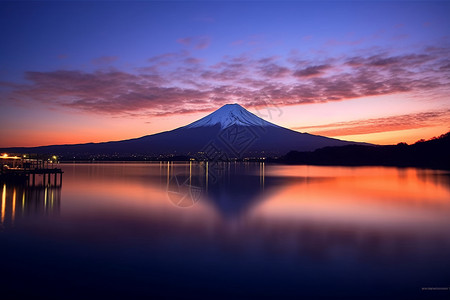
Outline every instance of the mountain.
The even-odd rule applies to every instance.
[[[238,104],[228,104],[223,106],[214,112],[201,119],[190,124],[183,128],[189,128],[206,127],[218,125],[223,129],[233,125],[242,126],[256,126],[275,127],[282,128],[259,117],[251,113]]]
[[[59,155],[66,158],[75,157],[84,157],[100,155],[121,157],[137,155],[153,156],[182,155],[199,156],[209,160],[235,158],[241,158],[251,156],[277,156],[285,154],[291,150],[302,151],[310,151],[329,146],[341,146],[361,143],[351,142],[298,132],[271,123],[251,113],[238,104],[227,104],[205,117],[185,126],[169,131],[128,140],[98,143],[93,143],[70,145],[56,145],[27,148],[16,148],[2,149],[5,151],[19,153],[46,153]]]

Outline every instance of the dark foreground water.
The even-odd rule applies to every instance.
[[[300,299],[333,298],[350,299],[450,299],[450,175],[443,171],[373,167],[348,168],[344,167],[285,166],[255,163],[196,164],[167,162],[147,164],[62,164],[64,172],[62,187],[44,186],[31,188],[2,183],[0,247],[0,299],[50,299],[125,298],[242,299],[255,298]]]

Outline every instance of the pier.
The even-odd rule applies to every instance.
[[[50,156],[26,154],[7,154],[5,153],[0,156],[1,169],[0,170],[0,181],[5,181],[22,182],[32,186],[40,185],[45,186],[62,186],[62,176],[63,172],[61,168],[58,168],[58,160],[57,156]]]

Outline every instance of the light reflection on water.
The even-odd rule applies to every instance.
[[[104,294],[105,282],[121,281],[123,291],[152,295],[167,293],[170,285],[172,296],[179,296],[179,289],[196,294],[212,296],[219,290],[223,297],[241,295],[327,296],[333,294],[356,296],[375,286],[379,288],[373,297],[401,294],[416,297],[421,287],[448,285],[450,264],[450,175],[445,171],[375,167],[331,167],[270,165],[262,163],[222,163],[218,164],[161,162],[145,164],[68,164],[62,166],[64,173],[62,187],[25,187],[3,184],[1,214],[2,240],[6,247],[5,254],[14,257],[11,253],[29,247],[38,248],[33,264],[38,265],[57,252],[62,265],[47,272],[50,277],[61,271],[69,273],[62,277],[76,282],[80,275],[66,259],[81,256],[85,258],[77,266],[78,272],[90,270],[94,261],[102,260],[107,266],[119,264],[128,276],[141,279],[135,281],[102,265],[94,278],[84,279]],[[192,278],[173,286],[169,283],[173,278],[186,273]],[[227,285],[221,285],[224,274],[234,274],[226,279]],[[8,267],[12,270],[19,268],[15,264]],[[304,287],[321,287],[320,291]],[[26,272],[27,266],[21,266],[21,271]],[[231,287],[239,286],[239,293]]]
[[[16,219],[23,222],[23,219],[40,217],[43,216],[54,216],[58,215],[60,211],[61,193],[61,187],[47,186],[29,186],[20,184],[2,183],[2,198],[0,210],[1,210],[0,228],[4,230],[11,227],[14,227]]]

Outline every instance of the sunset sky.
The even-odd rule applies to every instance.
[[[266,120],[294,130],[343,139],[383,144],[410,143],[440,135],[450,130],[450,1],[411,1],[357,1],[351,2],[335,1],[239,2],[201,1],[165,2],[143,1],[63,1],[5,2],[0,3],[0,147],[96,142],[127,139],[174,129],[192,122],[228,103],[238,103]]]

